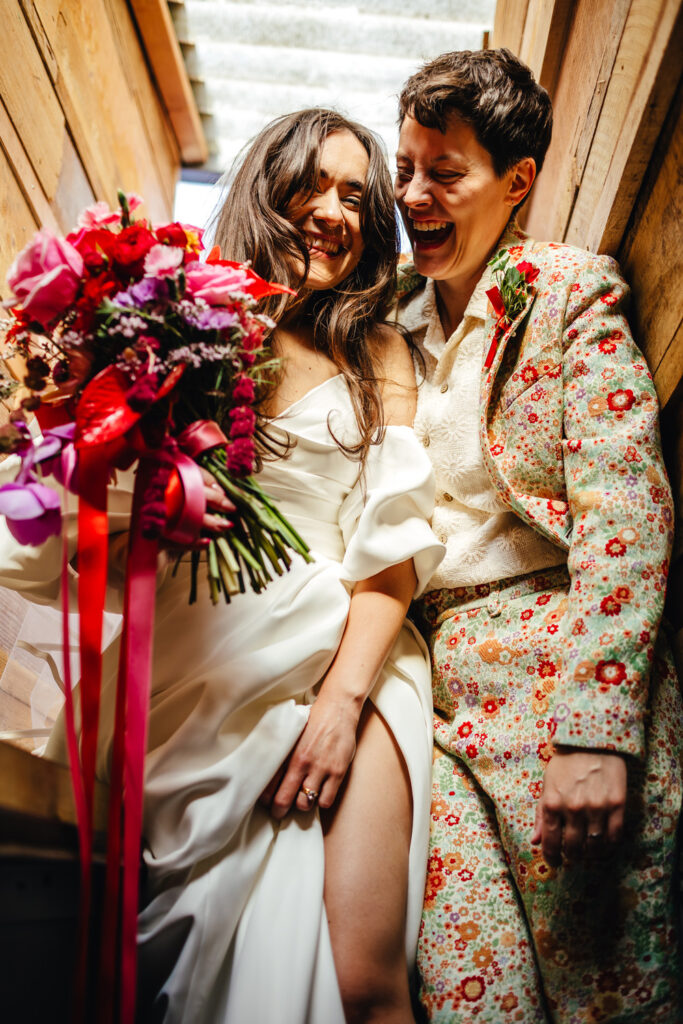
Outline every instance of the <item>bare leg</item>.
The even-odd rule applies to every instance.
[[[336,968],[348,1022],[410,1024],[414,1021],[411,1008],[404,946],[409,850],[412,820],[412,801],[406,765],[383,719],[368,701],[361,718],[356,754],[342,792],[333,809],[322,816],[325,833],[325,901]]]

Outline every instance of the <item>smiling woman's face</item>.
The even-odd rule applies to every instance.
[[[364,247],[360,226],[360,202],[369,164],[369,157],[364,147],[350,131],[340,131],[328,135],[322,146],[320,164],[320,176],[316,189],[310,197],[295,196],[288,209],[288,217],[305,239],[310,258],[310,266],[304,287],[314,290],[325,290],[335,287],[351,274],[360,261]]]
[[[496,176],[490,154],[478,141],[472,127],[453,115],[446,132],[423,126],[407,115],[400,130],[395,196],[412,244],[416,269],[421,274],[439,281],[469,281],[479,277],[514,208],[529,188],[530,183],[520,191],[517,168],[513,168],[500,178]]]

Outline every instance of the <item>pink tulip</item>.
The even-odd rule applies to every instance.
[[[236,294],[249,293],[249,277],[247,271],[240,267],[235,268],[195,261],[186,266],[186,293],[195,298],[202,298],[211,305],[228,305]]]
[[[65,240],[59,239],[44,227],[19,255],[8,272],[7,280],[10,288],[28,315],[45,327],[56,317],[66,311],[76,297],[84,269],[83,259],[76,249]]]

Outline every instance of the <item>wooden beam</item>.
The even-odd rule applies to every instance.
[[[531,69],[536,79],[553,96],[561,65],[564,47],[575,6],[573,0],[529,0],[519,56]]]
[[[176,137],[183,162],[187,164],[204,163],[208,157],[208,148],[196,104],[166,0],[129,0],[151,68],[156,80]]]
[[[19,136],[16,131],[4,104],[0,98],[0,143],[16,180],[37,223],[58,233],[60,229],[54,214]]]
[[[36,756],[0,740],[0,819],[4,813],[20,814],[46,821],[57,821],[63,824],[76,825],[76,815],[69,770],[66,766]],[[96,831],[106,831],[107,799],[108,789],[101,783],[96,783],[94,814],[94,827]]]
[[[492,44],[493,48],[507,47],[515,54],[519,56],[525,28],[529,0],[497,0],[494,21]]]
[[[564,240],[600,252],[615,253],[618,249],[658,135],[662,127],[681,74],[681,55],[683,51],[683,17],[680,0],[633,0],[630,9],[586,165]]]

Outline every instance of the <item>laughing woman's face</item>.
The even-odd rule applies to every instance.
[[[360,261],[364,247],[360,226],[360,204],[369,164],[368,154],[358,139],[349,131],[339,131],[329,135],[323,143],[320,162],[320,175],[317,187],[310,197],[295,197],[289,207],[288,216],[304,237],[310,257],[310,265],[305,287],[314,290],[325,290],[335,287],[351,274]]]
[[[528,190],[530,182],[521,191],[517,168],[513,168],[500,178],[496,175],[490,154],[478,141],[473,128],[456,116],[451,117],[447,131],[422,126],[408,115],[402,124],[399,142],[395,196],[412,244],[416,269],[421,274],[439,281],[468,282],[479,277],[516,204]]]

